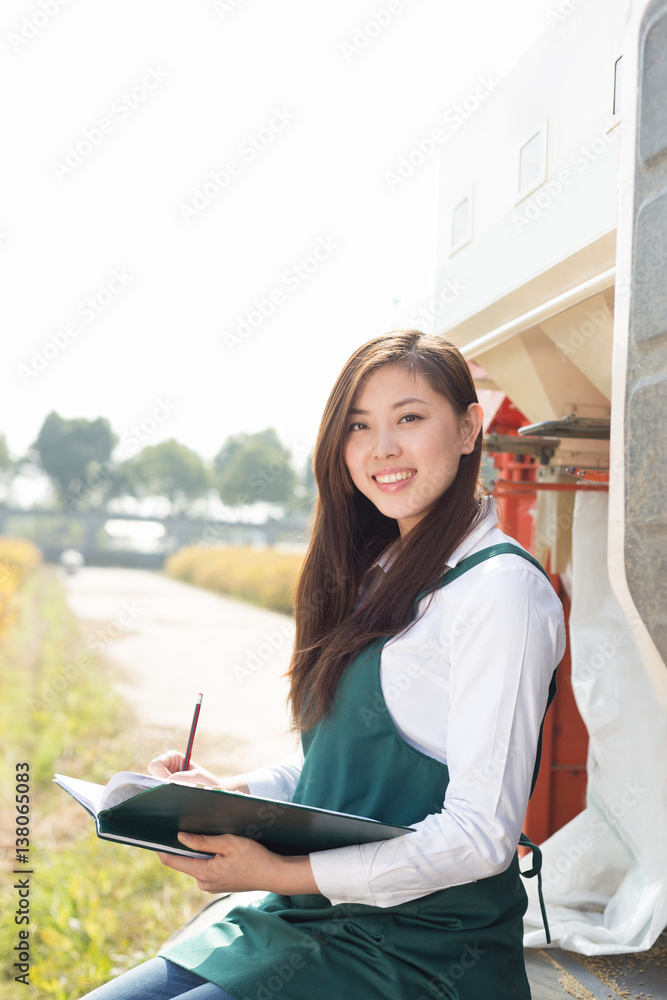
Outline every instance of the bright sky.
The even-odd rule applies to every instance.
[[[300,466],[314,441],[322,409],[340,366],[361,343],[376,335],[411,324],[410,317],[435,296],[438,155],[431,155],[404,183],[390,183],[386,175],[489,75],[500,78],[541,31],[560,0],[480,0],[466,4],[449,0],[341,0],[327,4],[304,0],[4,0],[0,14],[4,51],[1,66],[4,204],[0,216],[1,315],[5,355],[0,378],[0,426],[15,457],[25,452],[53,408],[65,418],[107,416],[130,452],[173,436],[211,459],[228,435],[274,426]]]

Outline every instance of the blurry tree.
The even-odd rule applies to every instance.
[[[17,464],[11,458],[7,444],[5,435],[0,433],[0,486],[2,491],[0,494],[0,499],[6,499],[12,480],[18,471]]]
[[[252,434],[245,433],[228,437],[214,461],[215,481],[222,502],[232,506],[240,506],[263,501],[281,504],[289,503],[293,497],[297,478],[291,463],[290,451],[283,446],[273,428]]]
[[[126,496],[137,497],[138,495],[137,491],[140,485],[130,460],[126,460],[117,463],[110,469],[107,493],[107,499]]]
[[[302,478],[302,483],[304,488],[306,501],[311,502],[315,500],[317,493],[317,486],[313,469],[313,451],[311,451],[307,458],[305,467]]]
[[[4,473],[14,468],[14,463],[10,455],[5,436],[4,434],[0,434],[0,472]]]
[[[37,438],[32,447],[37,452],[41,466],[51,479],[58,497],[66,508],[91,506],[98,496],[108,475],[111,453],[118,440],[106,418],[100,417],[92,421],[84,418],[64,419],[52,410],[44,421]]]
[[[317,489],[312,466],[312,450],[306,460],[305,466],[298,474],[298,480],[294,488],[293,495],[285,509],[291,516],[304,521],[309,519],[313,509],[317,493]]]
[[[146,447],[137,455],[123,463],[119,468],[117,490],[123,484],[122,491],[140,498],[151,496],[166,496],[170,501],[174,511],[184,510],[188,502],[203,496],[211,487],[210,475],[201,457],[191,449],[173,439]]]

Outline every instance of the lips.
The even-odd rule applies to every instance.
[[[416,474],[416,470],[412,469],[413,470],[393,470],[390,472],[379,472],[373,475],[374,480],[382,484],[388,484],[402,481],[406,481],[412,478]]]
[[[406,487],[416,475],[417,469],[392,469],[379,471],[371,477],[376,485],[382,492],[389,493],[394,493]]]

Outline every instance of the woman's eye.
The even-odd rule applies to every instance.
[[[422,419],[420,415],[414,414],[406,414],[401,417],[399,423],[402,421],[411,422]]]
[[[351,432],[365,427],[366,425],[362,422],[355,422],[351,424],[350,425],[348,429],[350,433]]]

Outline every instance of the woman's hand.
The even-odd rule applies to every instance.
[[[300,856],[282,856],[270,851],[253,839],[229,834],[214,836],[185,833],[179,833],[178,838],[183,845],[195,851],[214,852],[215,856],[209,859],[198,859],[177,855],[158,853],[159,860],[166,866],[192,876],[201,890],[213,893],[237,891],[262,890],[284,895],[318,893],[308,855]]]
[[[171,749],[151,761],[147,767],[148,773],[156,777],[166,779],[170,778],[180,783],[192,785],[201,784],[212,787],[218,787],[230,791],[237,791],[249,794],[249,787],[243,780],[236,777],[232,777],[221,780],[204,768],[192,761],[187,771],[182,771],[185,761],[185,754]]]

